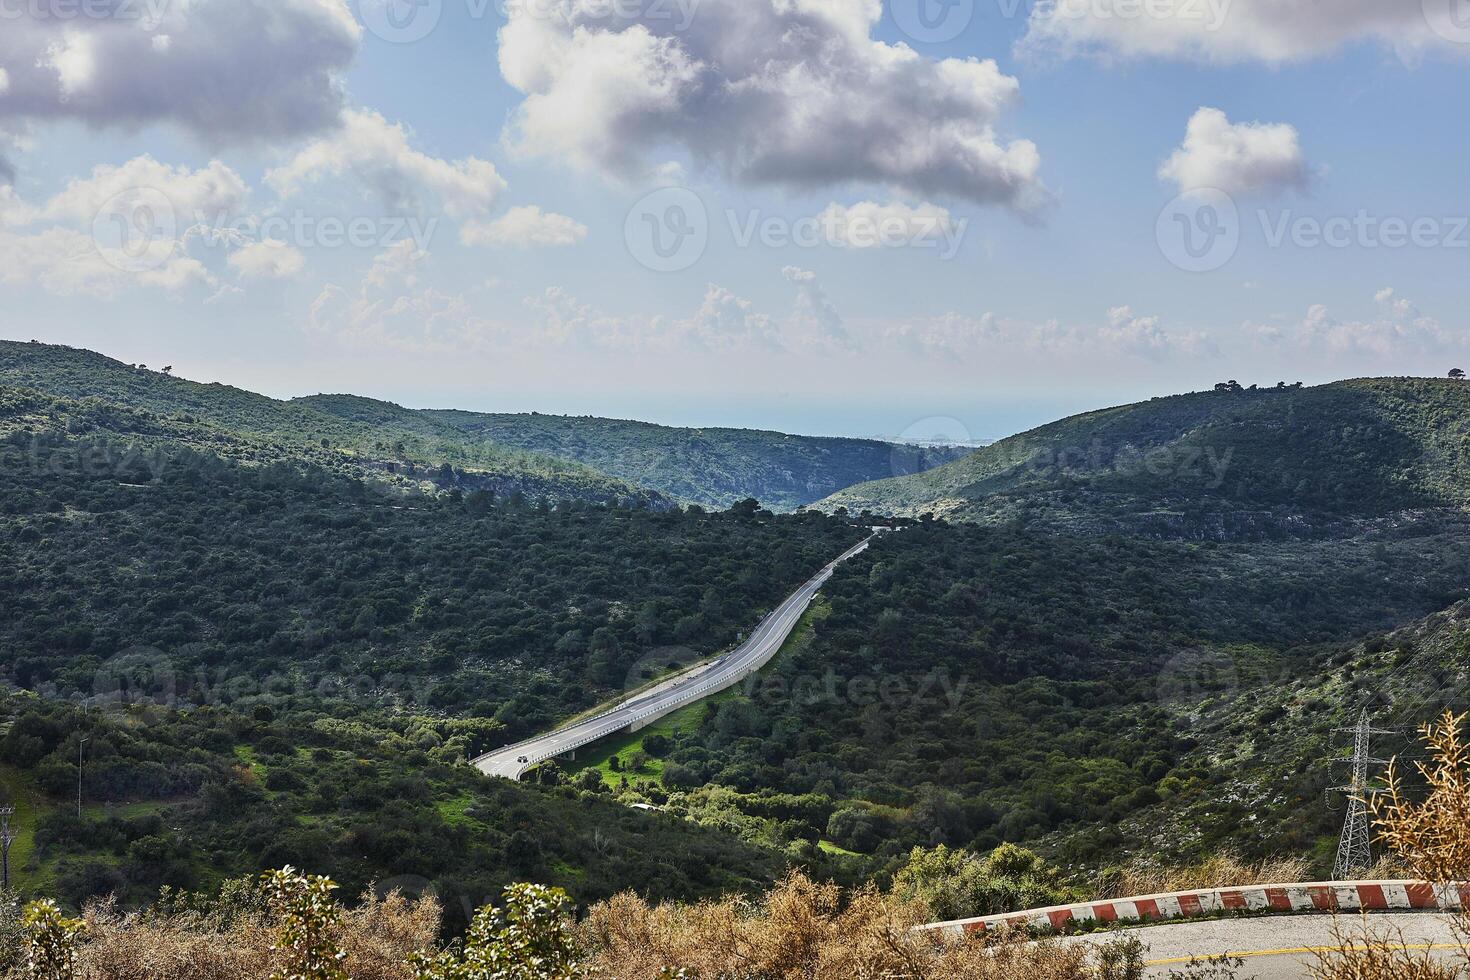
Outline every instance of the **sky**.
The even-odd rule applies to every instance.
[[[989,440],[1078,411],[1237,380],[1245,384],[1380,375],[1439,375],[1470,362],[1464,334],[1470,266],[1470,134],[1464,102],[1470,61],[1470,0],[612,0],[0,0],[0,337],[68,344],[282,397],[343,390],[420,406],[631,417],[672,424],[749,426],[819,434]]]

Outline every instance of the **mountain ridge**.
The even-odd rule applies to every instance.
[[[911,446],[866,439],[803,436],[755,429],[673,427],[629,420],[533,414],[482,413],[451,409],[415,409],[362,395],[328,393],[281,400],[225,384],[194,382],[87,350],[32,342],[0,341],[0,384],[79,402],[99,399],[132,412],[146,411],[177,426],[202,425],[219,430],[201,437],[207,444],[222,435],[319,457],[327,451],[372,476],[431,483],[442,489],[489,489],[498,494],[518,493],[553,502],[560,497],[608,502],[626,500],[657,507],[691,504],[724,508],[751,497],[779,511],[794,511],[846,486],[885,475],[910,473],[959,457],[962,449]]]
[[[1470,503],[1470,386],[1451,379],[1384,378],[1348,380],[1311,388],[1231,389],[1171,396],[1079,414],[1022,433],[925,473],[846,488],[816,506],[912,517],[930,513],[956,520],[989,523],[1018,520],[1072,527],[1177,533],[1246,533],[1252,521],[1265,533],[1287,533],[1388,516],[1417,508],[1462,507]]]

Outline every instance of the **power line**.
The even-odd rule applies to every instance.
[[[1351,759],[1336,761],[1351,762],[1352,774],[1350,785],[1335,789],[1347,795],[1347,812],[1333,872],[1333,880],[1340,881],[1351,880],[1372,868],[1371,835],[1367,797],[1378,791],[1369,788],[1369,766],[1375,764],[1386,765],[1388,761],[1371,758],[1370,743],[1373,735],[1393,735],[1397,732],[1372,728],[1368,710],[1363,708],[1357,727],[1337,730],[1354,734],[1354,751]]]
[[[11,818],[15,812],[15,806],[2,806],[0,810],[0,891],[9,891],[9,856],[12,844],[15,838],[11,828]]]

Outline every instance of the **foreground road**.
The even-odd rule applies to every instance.
[[[640,723],[647,723],[688,704],[728,689],[765,665],[783,645],[821,587],[829,580],[837,566],[867,549],[871,537],[844,553],[801,587],[764,620],[739,648],[716,660],[691,669],[596,716],[519,744],[500,749],[472,761],[474,765],[489,775],[518,780],[530,767]]]
[[[1309,977],[1314,949],[1335,948],[1333,915],[1300,915],[1284,917],[1183,922],[1122,931],[1136,936],[1147,945],[1148,977],[1166,977],[1187,967],[1192,957],[1217,957],[1229,954],[1245,960],[1239,980],[1297,980]],[[1372,914],[1367,921],[1372,934],[1406,946],[1417,953],[1425,952],[1442,962],[1455,959],[1459,947],[1453,924],[1456,916],[1439,913]],[[1338,921],[1346,936],[1356,938],[1361,932],[1361,920],[1357,914],[1343,914]],[[1117,936],[1118,932],[1073,938],[1066,941],[1101,944]]]

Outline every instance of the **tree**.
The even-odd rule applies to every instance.
[[[1456,368],[1449,371],[1449,378],[1453,380],[1464,380],[1466,376],[1466,372],[1462,369]]]

